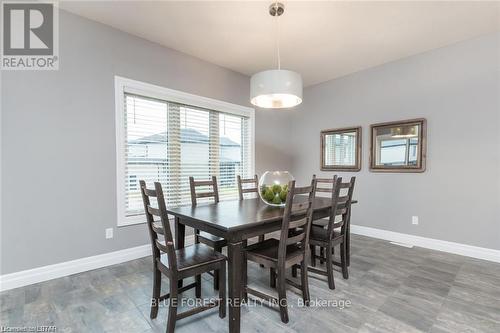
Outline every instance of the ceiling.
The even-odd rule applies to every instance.
[[[377,2],[370,1],[284,1],[286,9],[279,21],[282,68],[296,71],[302,74],[306,86],[322,82],[368,68],[488,33],[500,30],[500,2],[470,1],[466,2],[420,1]],[[111,26],[129,33],[247,75],[276,66],[276,22],[268,13],[268,7],[271,1],[107,1],[60,1],[60,8]]]

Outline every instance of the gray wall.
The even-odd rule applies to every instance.
[[[303,106],[293,111],[256,111],[256,170],[259,174],[270,169],[290,169],[299,180],[306,181],[313,172],[319,174],[319,131],[323,128],[364,125],[363,169],[358,176],[356,195],[360,202],[354,213],[354,223],[362,225],[487,247],[500,249],[500,217],[499,50],[498,35],[480,38],[368,70],[306,89]],[[116,228],[114,94],[114,74],[247,106],[250,78],[71,14],[60,12],[60,70],[51,72],[1,72],[1,173],[2,177],[0,273],[4,274],[146,244],[148,240],[145,225]],[[429,124],[428,171],[423,174],[372,174],[367,171],[368,124],[414,117],[427,117]],[[115,227],[115,238],[104,240],[104,228]],[[411,215],[420,215],[420,225],[414,228],[410,221]]]
[[[360,202],[353,211],[354,224],[500,250],[500,34],[495,34],[471,40],[377,67],[305,89],[304,103],[292,113],[291,130],[293,134],[288,150],[294,152],[292,173],[301,181],[309,180],[312,173],[331,175],[319,171],[319,133],[321,129],[363,125],[363,141],[362,170],[358,173],[340,173],[346,177],[353,175],[357,177],[355,196]],[[428,147],[427,172],[420,174],[390,174],[372,173],[368,172],[369,142],[369,125],[374,123],[412,118],[425,117],[428,121]],[[420,219],[418,227],[411,224],[411,215],[418,215]]]
[[[2,108],[1,146],[2,156],[1,273],[3,274],[146,244],[148,239],[145,225],[116,228],[116,194],[114,100],[114,76],[118,75],[183,91],[243,105],[249,105],[249,78],[245,76],[65,12],[60,13],[60,70],[53,71],[2,72],[1,104]],[[291,158],[279,151],[277,143],[273,143],[274,132],[268,130],[273,124],[258,110],[256,116],[256,169],[260,171],[270,167],[263,162],[271,155],[278,166],[290,164]],[[113,240],[104,240],[104,228],[115,227],[115,234]]]

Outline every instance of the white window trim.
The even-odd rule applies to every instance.
[[[144,215],[126,217],[125,206],[125,170],[126,164],[124,152],[125,150],[125,128],[124,124],[125,118],[124,110],[125,104],[125,93],[147,96],[167,101],[190,105],[230,114],[249,117],[251,158],[250,169],[251,174],[255,174],[255,110],[252,108],[213,99],[159,86],[118,76],[115,76],[115,120],[116,142],[116,175],[117,215],[117,227],[146,223]]]

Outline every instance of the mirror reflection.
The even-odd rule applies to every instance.
[[[322,170],[346,170],[357,171],[360,167],[360,128],[349,128],[347,129],[325,130],[321,132],[321,164]]]
[[[416,170],[423,171],[423,162],[422,145],[424,120],[418,120],[411,122],[391,123],[372,126],[372,161],[371,166],[372,168],[396,170]]]

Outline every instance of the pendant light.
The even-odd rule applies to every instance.
[[[278,69],[266,70],[255,74],[251,77],[250,90],[250,99],[252,104],[261,108],[273,108],[277,109],[294,107],[302,102],[302,80],[301,75],[295,72],[281,69],[279,37],[279,29],[277,30],[277,57]],[[269,14],[276,18],[276,24],[278,28],[279,18],[284,12],[284,4],[276,2],[269,6]]]

